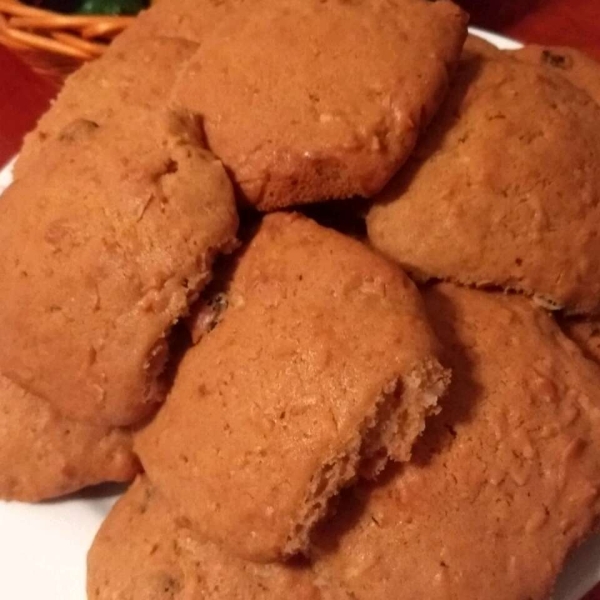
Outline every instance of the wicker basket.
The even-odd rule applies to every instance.
[[[135,17],[96,15],[67,15],[29,6],[17,0],[0,0],[0,43],[12,49],[37,72],[47,77],[60,80],[81,65],[82,62],[96,58],[102,54],[114,36],[128,26]]]

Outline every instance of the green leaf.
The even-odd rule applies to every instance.
[[[77,12],[83,14],[116,15],[129,15],[136,14],[148,5],[148,0],[83,0]]]

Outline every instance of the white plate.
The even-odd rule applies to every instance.
[[[114,488],[104,487],[102,495],[81,494],[65,500],[34,505],[0,502],[0,598],[8,600],[85,600],[85,563],[87,551],[100,524],[117,497],[114,493]],[[574,555],[560,579],[553,600],[578,600],[600,580],[600,535],[583,545]],[[505,37],[475,29],[471,31],[503,49],[517,49],[520,44]],[[8,165],[0,174],[0,192],[12,181],[12,165]]]

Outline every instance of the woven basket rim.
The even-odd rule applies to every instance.
[[[20,0],[0,0],[0,43],[19,53],[26,52],[41,52],[70,58],[79,61],[87,61],[98,57],[105,51],[113,37],[122,31],[134,20],[136,16],[124,16],[65,14],[27,5]]]

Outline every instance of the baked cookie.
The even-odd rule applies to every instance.
[[[424,596],[432,600],[483,599],[492,596],[496,600],[546,600],[567,553],[588,534],[600,511],[600,370],[565,337],[549,315],[522,298],[458,288],[445,284],[424,292],[429,314],[453,371],[453,383],[441,414],[430,421],[409,465],[388,475],[387,481],[377,488],[356,488],[355,498],[340,506],[335,523],[327,525],[317,538],[316,579],[337,582],[353,600],[413,600]]]
[[[514,56],[520,60],[548,67],[564,76],[575,85],[589,93],[596,102],[600,105],[600,67],[599,63],[581,51],[572,48],[562,47],[549,47],[537,45],[528,45],[514,52]]]
[[[146,134],[146,130],[153,127],[154,111],[164,109],[175,78],[178,66],[188,59],[197,48],[197,44],[183,40],[157,36],[144,39],[143,43],[129,44],[122,48],[111,46],[103,57],[84,65],[69,77],[49,111],[42,116],[33,132],[27,135],[15,167],[15,177],[20,178],[33,169],[38,158],[47,154],[46,142],[56,138],[65,127],[76,119],[86,119],[102,124],[112,119],[118,122],[121,128],[126,129],[132,137]]]
[[[358,242],[298,215],[278,213],[264,219],[257,234],[241,256],[229,287],[227,306],[215,328],[183,357],[165,407],[136,440],[136,449],[151,480],[200,535],[223,544],[233,553],[258,561],[269,561],[307,551],[312,526],[326,514],[329,500],[359,475],[375,476],[389,460],[405,461],[446,386],[449,376],[436,359],[437,345],[427,323],[417,289],[399,269]]]
[[[168,125],[153,112],[153,126],[144,136],[134,135],[117,123],[102,125],[83,119],[72,124],[55,140],[48,140],[43,160],[5,191],[0,202],[0,242],[4,252],[0,270],[3,298],[0,308],[0,372],[26,389],[45,399],[68,417],[116,426],[130,425],[150,413],[163,398],[161,374],[168,356],[168,333],[210,278],[212,261],[219,252],[230,250],[235,240],[237,217],[232,189],[222,165],[213,156],[171,131]]]
[[[128,492],[116,504],[98,532],[88,555],[87,591],[89,600],[183,600],[193,599],[212,600],[256,600],[291,597],[295,600],[320,600],[320,596],[307,567],[284,567],[278,564],[262,565],[243,561],[223,551],[213,544],[201,541],[170,514],[168,505],[144,476],[134,482]]]
[[[126,47],[132,48],[154,37],[167,35],[171,37],[190,41],[196,43],[201,43],[207,34],[211,32],[216,25],[231,15],[233,11],[247,2],[254,5],[263,0],[162,0],[153,2],[150,8],[138,14],[134,22],[129,26],[113,41],[112,45],[120,50]]]
[[[0,375],[0,498],[7,500],[38,501],[64,495],[88,486],[108,481],[130,481],[139,472],[140,466],[133,453],[132,433],[124,429],[112,429],[74,421],[63,417],[45,401],[26,392]]]
[[[179,74],[173,97],[174,108],[200,116],[208,146],[225,164],[240,189],[243,199],[263,211],[316,201],[372,195],[380,191],[409,155],[420,131],[437,109],[447,89],[449,71],[458,57],[466,34],[466,15],[448,0],[432,3],[425,0],[329,0],[283,0],[279,2],[246,2],[205,36],[196,54]]]
[[[600,363],[600,321],[596,320],[584,320],[562,319],[561,325],[566,334],[577,343],[588,357],[597,361]]]
[[[571,313],[594,313],[600,311],[600,238],[597,234],[600,223],[600,181],[596,175],[600,164],[600,108],[587,94],[550,69],[510,59],[510,55],[496,59],[469,54],[461,61],[451,94],[417,150],[411,163],[378,198],[367,216],[368,234],[372,244],[422,281],[435,278],[479,286],[496,286],[526,293],[550,308],[564,308]]]

